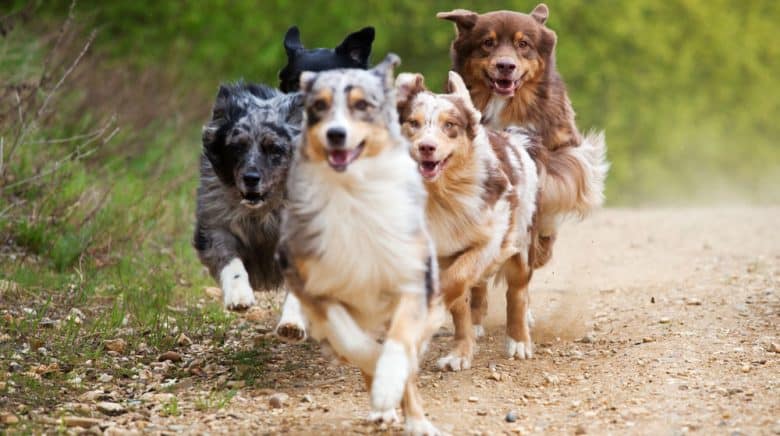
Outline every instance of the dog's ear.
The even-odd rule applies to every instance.
[[[539,51],[543,56],[547,62],[549,62],[553,52],[555,46],[557,38],[556,33],[548,28],[543,28],[540,37],[538,47]]]
[[[414,98],[417,94],[426,90],[424,83],[424,77],[418,73],[400,73],[396,79],[395,83],[397,107],[399,115],[403,118],[408,115],[407,113]]]
[[[383,61],[370,70],[374,74],[382,79],[386,91],[393,88],[393,80],[394,68],[400,65],[401,60],[395,53],[388,53]]]
[[[312,88],[314,82],[317,76],[317,73],[312,71],[303,71],[300,75],[300,79],[299,86],[301,91],[305,94],[310,92]]]
[[[542,3],[536,6],[533,10],[530,15],[538,22],[543,25],[545,24],[548,18],[549,14],[549,10],[546,4]]]
[[[335,48],[335,52],[340,55],[346,55],[363,67],[367,67],[372,45],[375,35],[375,31],[373,27],[366,27],[358,31],[349,34],[340,45]]]
[[[437,18],[452,21],[456,24],[457,32],[459,34],[465,33],[471,30],[475,26],[479,16],[477,13],[464,9],[456,9],[449,12],[439,12],[436,16]]]
[[[300,34],[299,30],[297,26],[290,27],[285,35],[283,44],[287,54],[288,58],[292,57],[299,50],[304,48],[300,40]]]
[[[286,123],[294,127],[295,131],[299,131],[303,120],[303,110],[304,98],[302,93],[298,92],[291,95],[292,98],[288,101],[286,119]]]
[[[447,88],[449,93],[457,97],[461,100],[469,118],[469,123],[466,127],[469,136],[474,137],[482,116],[481,113],[473,104],[469,91],[462,78],[456,71],[449,71],[448,77]]]

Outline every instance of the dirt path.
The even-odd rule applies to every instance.
[[[435,340],[422,369],[421,388],[432,422],[454,434],[682,434],[780,434],[780,349],[780,306],[780,207],[682,210],[605,210],[581,223],[568,223],[560,236],[553,261],[532,282],[532,306],[537,319],[535,357],[527,361],[510,361],[503,357],[502,313],[504,305],[500,291],[492,294],[488,337],[482,338],[473,369],[459,373],[435,372],[432,362],[444,352],[450,339],[445,331]],[[196,405],[203,397],[202,386],[177,388],[178,416],[163,417],[159,409],[143,417],[145,431],[234,432],[312,434],[348,434],[376,432],[377,428],[362,422],[369,405],[360,377],[354,369],[330,366],[314,345],[283,345],[266,338],[265,330],[249,329],[234,341],[269,341],[274,353],[261,376],[271,389],[240,387],[226,408],[206,413]],[[272,393],[288,394],[284,407],[272,408],[268,402]],[[260,326],[271,327],[273,321],[270,316],[261,320]],[[504,417],[512,410],[518,418],[510,424]],[[126,414],[118,423],[137,420]]]

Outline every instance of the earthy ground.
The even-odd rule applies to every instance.
[[[534,277],[531,290],[537,353],[528,361],[507,360],[503,355],[503,299],[499,290],[492,295],[489,335],[481,340],[473,369],[459,373],[436,372],[432,361],[446,351],[451,333],[446,328],[434,341],[421,371],[421,388],[432,422],[452,434],[759,434],[780,434],[780,231],[780,208],[761,208],[604,210],[581,223],[568,223],[560,235],[553,261]],[[290,345],[277,342],[270,333],[279,296],[260,296],[262,304],[239,322],[222,348],[232,350],[231,360],[211,358],[212,346],[182,340],[178,351],[181,361],[155,363],[120,381],[95,382],[74,404],[66,404],[37,420],[64,428],[92,427],[92,431],[141,430],[145,432],[343,434],[398,432],[400,427],[381,428],[364,422],[369,406],[361,377],[354,369],[331,365],[314,344]],[[114,412],[100,400],[121,406]],[[70,416],[80,416],[88,421],[80,424]],[[507,423],[510,411],[517,419]]]

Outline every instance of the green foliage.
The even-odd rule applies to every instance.
[[[767,190],[768,183],[780,180],[777,139],[780,134],[780,87],[776,78],[780,72],[780,46],[772,43],[780,16],[780,3],[770,0],[757,0],[741,6],[724,0],[619,1],[607,0],[549,0],[551,12],[549,26],[558,32],[558,67],[568,84],[582,130],[606,129],[613,169],[608,181],[608,199],[611,204],[634,204],[656,200],[686,202],[698,197],[709,201],[729,193],[754,200],[778,200],[776,190]],[[110,3],[88,0],[79,4],[104,32],[100,47],[118,60],[131,60],[142,66],[173,70],[189,87],[213,92],[219,81],[241,78],[277,84],[276,74],[286,61],[281,39],[289,24],[299,24],[306,46],[335,46],[345,34],[371,24],[378,28],[372,60],[376,61],[392,50],[403,58],[402,70],[423,72],[431,88],[439,90],[449,66],[448,47],[454,33],[452,24],[435,19],[435,12],[465,6],[442,1],[399,0],[391,2],[377,0],[338,2],[248,1],[206,0],[188,3],[143,1]],[[481,11],[500,9],[530,11],[536,1],[488,1],[473,5]]]

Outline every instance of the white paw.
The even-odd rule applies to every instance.
[[[451,353],[446,356],[441,358],[437,360],[437,365],[439,369],[444,371],[448,370],[455,371],[466,370],[470,369],[471,365],[471,359],[467,357]]]
[[[246,310],[255,303],[255,299],[253,291],[250,284],[248,275],[240,259],[234,258],[224,267],[220,273],[220,282],[224,296],[224,304],[227,309],[234,310]]]
[[[483,326],[481,325],[474,325],[473,327],[474,335],[476,338],[480,338],[484,336],[485,336],[485,330]]]
[[[379,411],[371,411],[368,416],[368,421],[376,423],[384,423],[391,424],[396,423],[400,421],[395,409],[394,408],[389,410]]]
[[[371,389],[372,408],[375,410],[387,410],[394,409],[401,401],[410,371],[409,359],[402,344],[393,340],[387,340],[383,345],[383,350],[381,356],[377,362]]]
[[[282,310],[281,316],[275,331],[276,335],[281,339],[290,343],[297,343],[306,340],[306,321],[302,312],[299,300],[293,294],[289,293],[286,297]]]
[[[427,419],[423,418],[421,419],[407,418],[405,425],[404,432],[405,434],[413,436],[441,436],[445,434],[440,431]]]
[[[509,358],[525,359],[533,357],[533,344],[531,341],[523,342],[519,342],[507,336],[506,343],[506,351]]]

